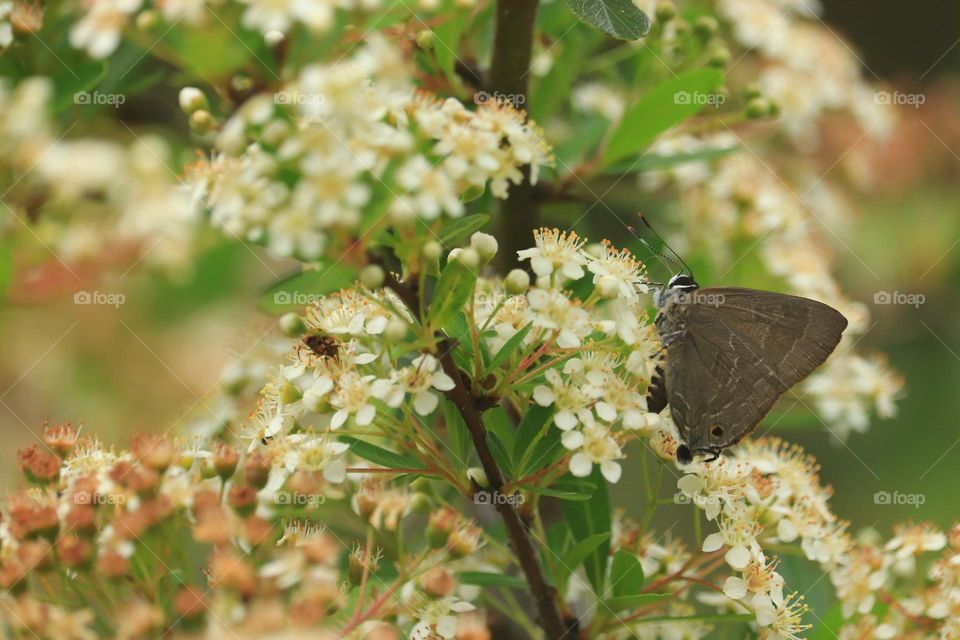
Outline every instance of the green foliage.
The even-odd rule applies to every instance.
[[[579,19],[612,37],[624,40],[636,40],[642,38],[649,32],[651,23],[649,17],[630,0],[566,0],[566,4]]]
[[[660,84],[643,95],[641,99],[627,111],[618,127],[611,134],[602,162],[606,167],[623,158],[640,152],[652,143],[659,135],[701,111],[706,105],[706,101],[697,96],[706,96],[716,89],[722,78],[722,73],[715,69],[699,69],[683,73]]]
[[[598,466],[594,466],[591,475],[585,478],[578,478],[568,475],[557,482],[557,488],[576,493],[587,493],[593,497],[589,501],[563,501],[563,509],[569,528],[581,551],[586,548],[590,549],[575,565],[583,564],[588,578],[595,592],[599,594],[603,594],[610,546],[609,538],[611,534],[611,514],[607,483],[601,474]]]

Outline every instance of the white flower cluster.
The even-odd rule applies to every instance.
[[[750,440],[733,451],[734,455],[709,464],[697,463],[692,473],[680,479],[677,488],[719,528],[704,539],[703,552],[723,552],[726,563],[736,572],[723,583],[723,595],[755,614],[757,624],[780,638],[794,638],[807,627],[800,618],[807,608],[798,597],[784,595],[785,584],[766,548],[787,549],[793,548],[818,565],[831,579],[847,622],[839,638],[900,638],[918,625],[925,631],[940,630],[940,638],[956,637],[955,616],[960,606],[957,587],[960,582],[960,527],[956,527],[947,535],[929,523],[896,525],[894,537],[884,544],[874,532],[855,540],[847,531],[847,524],[834,516],[828,502],[831,492],[819,484],[817,464],[796,447],[775,439]],[[881,599],[889,606],[879,620],[874,605]],[[931,562],[926,554],[943,551],[942,558]],[[702,599],[725,607],[730,604],[706,596]],[[917,581],[927,580],[928,588],[916,592]]]
[[[755,614],[757,624],[782,638],[795,638],[808,626],[800,619],[806,608],[801,599],[784,594],[784,580],[776,570],[776,562],[767,556],[764,547],[772,543],[799,543],[807,557],[829,567],[845,562],[848,543],[844,529],[828,508],[829,491],[820,487],[816,464],[798,450],[774,439],[745,442],[734,451],[733,457],[720,459],[712,463],[696,463],[692,473],[678,480],[678,489],[693,503],[703,510],[708,520],[717,522],[719,530],[703,540],[703,552],[723,552],[726,563],[738,573],[728,578],[723,586],[724,594]]]
[[[5,86],[0,87],[0,148],[4,155],[3,163],[11,168],[16,177],[7,187],[7,203],[23,222],[34,215],[39,204],[43,209],[34,225],[35,233],[65,261],[106,260],[105,255],[116,255],[116,248],[139,249],[147,263],[177,268],[187,267],[192,257],[197,220],[186,189],[177,184],[175,171],[170,168],[166,143],[156,136],[144,136],[127,145],[102,139],[54,137],[48,117],[53,88],[47,78],[30,78],[11,90]],[[107,245],[115,250],[105,252]]]
[[[95,58],[106,58],[116,50],[122,39],[124,30],[130,28],[151,28],[161,18],[169,24],[161,27],[167,30],[175,28],[198,28],[221,25],[230,29],[226,22],[234,13],[234,5],[242,9],[239,20],[241,28],[262,33],[268,44],[275,44],[300,25],[313,34],[326,33],[333,28],[337,11],[349,12],[354,16],[360,13],[373,15],[390,8],[385,0],[95,0],[72,0],[79,18],[70,30],[70,44]],[[429,11],[437,8],[436,0],[420,0],[416,5],[421,9]],[[5,31],[0,25],[0,47],[4,47]],[[13,2],[2,2],[0,6],[0,20],[6,5],[12,6]],[[469,7],[471,0],[458,0],[458,4]]]
[[[551,163],[550,152],[537,127],[509,105],[489,104],[470,112],[457,100],[440,101],[416,92],[401,55],[383,39],[374,37],[351,57],[329,65],[306,67],[297,79],[275,95],[258,95],[247,102],[223,127],[217,138],[218,152],[209,163],[200,163],[190,175],[199,199],[209,207],[214,224],[239,237],[264,243],[279,255],[316,259],[325,251],[332,231],[356,231],[382,222],[386,213],[394,224],[408,224],[418,217],[430,221],[444,214],[453,218],[464,214],[464,198],[482,191],[488,183],[495,197],[505,198],[510,184],[522,181],[521,167],[529,165],[533,182],[541,167]]]
[[[875,100],[875,90],[863,80],[860,62],[839,36],[818,22],[816,3],[785,3],[766,0],[716,0],[717,11],[729,24],[735,39],[746,48],[756,50],[764,59],[765,64],[760,68],[757,80],[765,95],[774,100],[781,109],[783,128],[797,144],[815,144],[817,140],[817,121],[823,113],[833,110],[848,110],[857,118],[862,128],[877,136],[888,133],[892,124],[892,111]]]

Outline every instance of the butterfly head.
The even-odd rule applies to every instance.
[[[699,286],[692,276],[687,273],[679,273],[670,278],[666,286],[656,291],[654,295],[654,304],[659,309],[665,307],[669,301],[674,300],[679,295],[691,292],[699,288]]]
[[[669,281],[667,287],[668,290],[681,291],[692,291],[700,287],[699,286],[691,275],[684,273],[680,273],[673,276]]]

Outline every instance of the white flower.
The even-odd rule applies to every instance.
[[[370,425],[377,411],[372,403],[375,376],[370,375],[362,376],[354,371],[348,371],[338,378],[330,403],[336,410],[331,421],[331,428],[336,429],[343,425],[352,414],[358,426]]]
[[[333,4],[321,0],[239,0],[248,6],[242,17],[243,25],[248,28],[258,29],[265,34],[271,31],[288,32],[293,22],[301,22],[313,31],[323,31],[331,26],[333,18]]]
[[[439,399],[433,390],[448,391],[454,388],[455,381],[439,368],[439,361],[431,354],[421,354],[408,366],[394,373],[391,381],[379,380],[375,394],[389,406],[398,407],[406,394],[412,395],[414,409],[420,416],[428,416],[438,407]]]
[[[578,451],[571,458],[569,465],[571,473],[577,477],[585,477],[591,474],[594,464],[600,464],[601,473],[608,482],[615,483],[619,481],[622,471],[620,464],[614,461],[622,457],[622,453],[618,444],[605,427],[590,425],[585,427],[580,431],[566,431],[562,437],[562,445],[569,450]]]
[[[418,623],[410,630],[410,640],[431,640],[436,636],[448,640],[455,638],[457,631],[457,618],[455,614],[473,611],[475,606],[467,602],[449,596],[433,602],[417,612]]]
[[[738,506],[728,511],[725,517],[719,519],[720,531],[709,535],[703,541],[702,550],[706,552],[714,552],[727,545],[728,549],[724,556],[729,566],[738,571],[742,571],[753,561],[760,561],[763,557],[761,549],[756,538],[758,526],[753,516],[746,507]]]
[[[527,295],[530,317],[534,326],[558,331],[557,344],[563,348],[573,348],[581,346],[581,339],[590,333],[592,327],[588,313],[560,291],[553,289],[548,290],[540,289],[531,289]]]
[[[580,385],[571,380],[564,380],[559,372],[553,368],[545,372],[545,378],[549,385],[539,385],[534,389],[533,398],[536,403],[541,406],[556,405],[556,411],[554,421],[557,427],[564,431],[568,431],[576,426],[580,421],[579,417],[589,410],[590,399],[584,392]]]
[[[591,259],[587,265],[587,269],[594,274],[593,280],[594,284],[598,284],[602,281],[612,283],[614,289],[619,297],[635,302],[638,298],[638,292],[646,292],[648,288],[644,279],[644,265],[635,259],[630,252],[626,250],[616,251],[610,242],[604,242],[601,246],[600,255]]]
[[[81,20],[74,25],[70,32],[70,42],[73,47],[86,49],[90,56],[97,58],[104,58],[113,53],[120,41],[122,30],[126,25],[131,14],[139,8],[142,0],[100,0],[89,4],[88,11]]]
[[[552,275],[556,272],[564,278],[575,280],[582,278],[584,273],[583,267],[587,264],[587,258],[581,249],[585,241],[572,231],[568,233],[555,229],[548,229],[544,228],[534,231],[536,247],[529,249],[518,251],[519,260],[530,260],[532,269],[536,275],[543,277]]]

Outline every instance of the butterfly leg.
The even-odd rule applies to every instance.
[[[712,448],[709,450],[712,455],[712,457],[703,461],[707,463],[715,461],[720,457],[722,450],[719,448]]]

